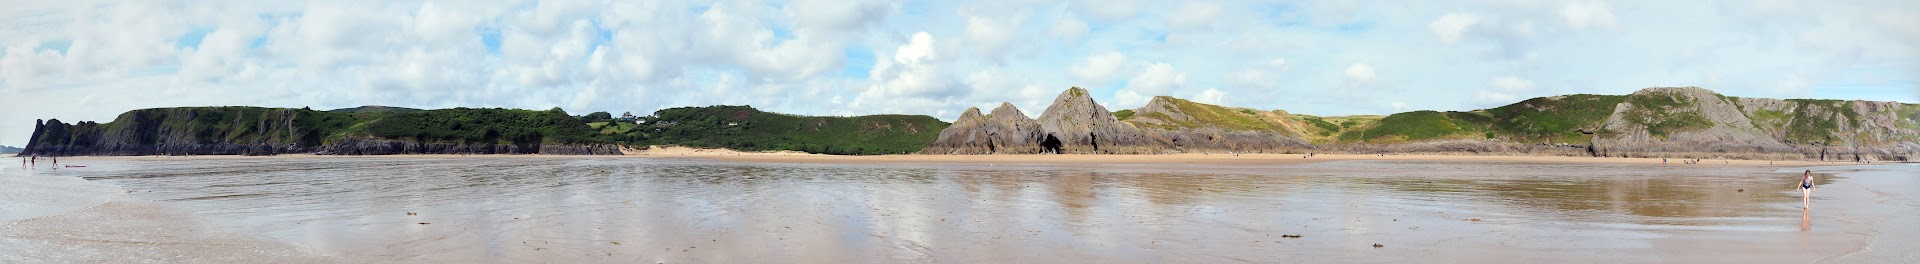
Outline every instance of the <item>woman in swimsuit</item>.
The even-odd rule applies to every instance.
[[[1803,180],[1799,186],[1803,193],[1803,203],[1810,202],[1810,196],[1812,191],[1814,187],[1813,178],[1811,175],[1810,170],[1808,170],[1803,173]]]

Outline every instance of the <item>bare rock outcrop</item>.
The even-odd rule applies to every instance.
[[[1038,124],[1010,103],[1004,103],[988,116],[981,115],[978,108],[969,108],[930,145],[920,153],[926,154],[1032,154],[1041,152],[1042,135]]]
[[[1061,93],[1036,121],[1039,125],[1043,135],[1040,145],[1043,153],[1114,154],[1137,154],[1160,153],[1167,149],[1166,145],[1150,137],[1138,128],[1120,121],[1104,107],[1095,102],[1087,90],[1077,87],[1073,87]]]
[[[1697,87],[1678,88],[1647,88],[1634,93],[1616,107],[1593,142],[1593,155],[1628,157],[1777,157],[1785,154],[1811,160],[1909,161],[1920,158],[1920,126],[1912,106],[1893,102],[1749,98],[1728,97]]]
[[[924,154],[991,154],[995,152],[994,142],[987,136],[989,128],[984,127],[990,123],[980,112],[978,108],[970,107],[946,129],[942,130],[937,139],[926,148],[920,152]]]

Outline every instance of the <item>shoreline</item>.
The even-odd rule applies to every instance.
[[[539,154],[517,155],[500,154],[486,155],[432,154],[368,155],[336,155],[288,154],[265,156],[216,155],[188,156],[70,156],[65,159],[81,162],[89,160],[241,160],[264,159],[335,158],[347,159],[390,158],[687,158],[720,161],[766,163],[876,164],[1048,164],[1071,165],[1126,164],[1275,165],[1291,165],[1341,161],[1418,161],[1505,162],[1555,164],[1624,164],[1765,167],[1864,165],[1859,163],[1838,161],[1788,161],[1705,159],[1696,164],[1685,164],[1682,159],[1671,159],[1649,158],[1579,157],[1567,156],[1456,155],[1434,154],[1396,154],[1378,155],[1356,154],[1316,154],[1310,157],[1303,154],[1155,154],[1116,155],[1102,154],[1010,154],[988,155],[925,155],[919,154],[856,156],[816,154],[792,152],[746,152],[723,149],[698,149],[677,147],[634,151],[621,155],[543,155]],[[1892,162],[1873,164],[1902,164]]]

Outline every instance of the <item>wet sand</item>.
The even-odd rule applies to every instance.
[[[1439,156],[1373,158],[1321,155],[1295,163],[1299,155],[1185,156],[979,156],[945,159],[941,156],[852,157],[743,154],[677,158],[515,156],[82,158],[61,160],[90,167],[0,171],[0,193],[12,198],[0,202],[0,262],[90,261],[241,262],[502,262],[795,263],[1006,262],[1034,263],[1297,262],[1481,262],[1504,263],[1625,262],[1881,263],[1914,262],[1920,211],[1920,170],[1908,165],[1819,167],[1822,186],[1804,219],[1796,183],[1799,168],[1746,164],[1649,166],[1634,158],[1576,161]]]

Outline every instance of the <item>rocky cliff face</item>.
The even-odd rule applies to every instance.
[[[981,114],[979,109],[970,107],[947,128],[943,130],[933,143],[920,152],[926,154],[993,154],[997,150],[994,142],[989,135],[991,128],[984,127],[990,123],[986,117]]]
[[[26,150],[21,154],[51,156],[79,156],[88,155],[111,156],[138,155],[265,155],[302,152],[310,147],[301,144],[318,144],[318,135],[311,131],[304,131],[294,125],[294,120],[300,118],[302,113],[296,109],[231,109],[176,108],[172,109],[145,109],[124,113],[111,123],[80,122],[75,124],[67,124],[54,119],[38,124]]]
[[[1081,88],[1073,87],[1059,95],[1049,107],[1036,120],[1043,134],[1041,142],[1042,152],[1057,153],[1102,154],[1137,154],[1160,153],[1168,149],[1167,145],[1150,137],[1144,132],[1130,124],[1120,122],[1113,114],[1093,100],[1090,93]]]
[[[982,116],[977,108],[970,108],[947,129],[943,130],[939,138],[921,153],[930,154],[1026,154],[1041,153],[1043,150],[1040,144],[1045,139],[1038,124],[1010,103],[1004,103],[987,116]]]
[[[331,113],[299,109],[244,107],[190,107],[134,110],[124,113],[109,123],[81,122],[70,124],[55,120],[37,121],[35,130],[21,155],[62,156],[203,155],[267,155],[300,153],[359,155],[398,154],[544,154],[583,155],[620,154],[617,146],[584,144],[544,145],[537,143],[514,145],[501,145],[481,143],[432,143],[412,141],[379,139],[365,136],[328,139],[332,135],[341,134],[340,128],[356,122],[352,113]]]
[[[1690,156],[1754,154],[1787,154],[1813,160],[1830,160],[1913,161],[1920,155],[1920,119],[1914,106],[1891,102],[1749,98],[1728,97],[1697,87],[1679,88],[1647,88],[1630,95],[1609,116],[1593,143],[1595,156],[1640,156],[1647,157],[1686,154]]]
[[[1204,104],[1160,96],[1120,121],[1078,87],[1063,92],[1035,122],[1040,134],[1029,139],[1023,131],[995,124],[1018,123],[1025,116],[999,113],[982,117],[975,108],[942,134],[941,140],[922,153],[939,154],[1036,153],[1191,153],[1203,152],[1286,153],[1309,151],[1364,153],[1450,153],[1516,155],[1898,161],[1920,161],[1920,106],[1893,102],[1748,98],[1729,97],[1696,87],[1644,89],[1629,95],[1572,95],[1537,98],[1498,108],[1459,112],[1411,112],[1385,116],[1317,117]],[[1038,142],[1038,151],[1008,147],[1021,142]]]

